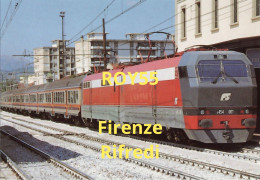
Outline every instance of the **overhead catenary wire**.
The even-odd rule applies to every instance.
[[[173,25],[168,26],[158,30],[156,31],[164,31],[168,29],[173,28],[179,25],[181,25],[184,23],[182,22],[178,23],[176,23]],[[232,3],[228,5],[218,9],[218,10],[222,10],[228,8],[234,4],[235,3]],[[201,17],[208,15],[214,12],[215,11],[211,11],[206,13],[201,15]],[[191,19],[185,21],[186,23],[190,21],[195,21],[193,20],[197,17],[193,18],[189,18]],[[201,24],[207,21],[209,21],[213,19],[211,18],[208,19],[203,21],[202,20]],[[231,12],[225,12],[227,13],[220,14],[219,17],[230,13]],[[246,7],[246,6],[251,4],[251,2],[241,7],[238,8],[241,8]],[[188,28],[192,26],[196,26],[196,24],[192,24],[192,25],[185,27]],[[205,26],[209,24],[207,24],[200,27],[204,27]],[[246,10],[253,8],[251,7],[247,9]],[[241,11],[239,12],[243,12],[245,11]],[[226,18],[230,18],[229,16]],[[196,28],[192,29],[192,30],[196,30],[194,29]],[[243,0],[240,1],[243,2]],[[177,14],[179,14],[178,12]],[[226,19],[225,17],[224,19]],[[223,20],[222,18],[221,20]]]
[[[125,10],[113,17],[107,21],[106,20],[106,24],[107,24],[113,21],[124,14],[133,9],[136,7],[137,7],[146,1],[148,0],[139,0],[139,1]],[[98,26],[91,31],[92,32],[96,31],[97,30],[102,27],[102,24]],[[69,45],[79,40],[81,38],[77,38],[77,39],[68,43],[68,45]],[[86,34],[82,35],[84,36],[88,35]]]
[[[144,33],[152,29],[157,27],[173,18],[177,15],[181,13],[181,12],[177,13],[176,13],[172,16],[164,20],[148,29],[143,32]],[[182,22],[172,25],[166,27],[155,31],[155,32],[159,32],[164,31],[168,29],[173,28],[179,25],[183,24],[183,22]],[[233,3],[232,3],[228,5],[220,8],[217,10],[222,10],[228,8],[233,5],[235,4]],[[201,17],[204,16],[208,15],[214,12],[215,11],[211,11],[201,15]],[[197,17],[193,18],[192,18],[186,21],[186,23],[190,21],[195,21],[193,20]],[[201,22],[201,24],[207,21],[209,21],[213,18],[210,18],[206,20]],[[220,17],[229,13],[231,12],[227,12],[223,14],[218,15],[220,16],[218,17]],[[248,4],[243,5],[245,6],[239,7],[241,8],[245,7],[251,4],[252,3],[248,3]],[[197,24],[193,24],[191,25],[186,27],[187,29],[192,26],[192,27],[196,25]],[[192,30],[196,30],[194,29],[196,28],[187,30],[187,32]],[[118,47],[122,46],[128,43],[125,43],[119,46]],[[242,2],[243,2],[243,0],[242,0],[237,3]],[[194,4],[189,7],[190,9]],[[240,11],[240,13],[246,11],[244,10],[245,11]],[[227,18],[221,18],[223,19],[219,19],[222,20]],[[202,26],[200,27],[202,27],[206,26],[204,25]],[[226,17],[229,18],[231,17]],[[247,8],[246,10],[248,10]],[[208,25],[207,23],[206,25]]]
[[[177,14],[175,14],[172,16],[166,19],[159,23],[147,29],[141,33],[149,32],[150,30],[152,30],[153,28],[157,27],[169,21],[169,20],[172,20]],[[179,14],[179,13],[178,13]]]
[[[106,8],[103,9],[93,20],[84,27],[76,34],[68,41],[71,41],[86,29],[94,22],[99,18],[97,17],[99,17],[112,5],[115,1],[116,0],[112,0],[106,7]]]
[[[1,31],[3,27],[7,17],[9,13],[10,7],[11,9],[12,0],[11,0],[8,6],[8,8],[5,15],[3,22],[1,24],[1,29],[0,27]]]
[[[3,37],[8,27],[12,21],[18,10],[22,2],[22,0],[18,0],[18,1],[15,5],[14,9],[11,15],[10,16],[10,17],[6,23],[5,26],[4,31],[1,27],[2,32],[1,32],[0,36]]]

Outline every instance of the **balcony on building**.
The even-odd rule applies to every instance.
[[[91,49],[102,49],[103,50],[104,49],[103,46],[104,45],[100,46],[91,46]],[[108,50],[109,50],[113,49],[109,46],[106,46],[107,51]]]
[[[87,34],[87,39],[92,40],[92,39],[95,40],[103,40],[103,33],[101,32],[92,32]],[[107,32],[106,35],[108,34]]]
[[[150,47],[144,46],[140,46],[136,49],[139,50],[150,50]],[[157,50],[159,48],[155,47],[151,47],[151,50]]]
[[[141,56],[139,55],[135,56],[139,59],[140,58],[148,58],[148,56],[149,55],[143,55]],[[150,55],[149,57],[152,58],[157,58],[157,56],[155,55]]]

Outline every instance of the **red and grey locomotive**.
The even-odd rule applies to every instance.
[[[17,112],[35,114],[39,114],[53,118],[60,118],[71,119],[78,124],[82,121],[87,126],[96,126],[100,120],[110,120],[114,123],[119,124],[161,124],[163,128],[164,133],[169,140],[177,141],[181,140],[184,141],[193,140],[205,143],[246,143],[252,136],[256,127],[256,83],[254,71],[252,64],[244,54],[230,51],[192,51],[185,53],[181,56],[159,60],[109,71],[113,75],[117,72],[124,72],[126,76],[124,85],[117,85],[112,77],[111,84],[102,85],[102,73],[99,73],[64,79],[47,84],[2,93],[1,104],[1,109]],[[149,75],[150,72],[156,72],[156,77],[159,82],[155,85],[140,85],[139,83],[144,81],[137,75],[134,86],[131,83],[131,79],[127,73],[133,74],[137,72],[148,72],[147,76],[148,82],[154,82]],[[118,76],[117,81],[122,83],[122,76]]]

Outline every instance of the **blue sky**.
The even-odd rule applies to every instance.
[[[9,26],[2,40],[2,54],[1,58],[2,64],[2,68],[14,68],[14,66],[22,66],[26,63],[33,60],[32,58],[12,57],[13,54],[22,54],[25,49],[32,52],[34,48],[51,45],[51,41],[57,39],[61,39],[61,18],[58,16],[60,11],[66,11],[65,24],[65,29],[66,39],[70,39],[99,14],[112,0],[30,0],[23,0],[13,20]],[[106,31],[109,33],[108,38],[119,39],[125,38],[125,33],[137,33],[142,32],[170,17],[174,15],[174,0],[147,0],[139,6],[133,9],[106,25]],[[108,20],[138,2],[140,0],[115,0],[108,10],[103,13],[97,20],[84,31],[80,34],[85,34],[100,25],[101,25],[103,16],[107,20]],[[1,0],[1,23],[2,23],[8,7],[10,0]],[[170,26],[174,24],[174,19],[172,19],[158,27],[151,30],[152,31],[158,30],[162,28]],[[19,0],[13,0],[12,9]],[[172,28],[167,30],[167,32],[173,33],[174,29]],[[159,35],[153,38],[166,38]],[[97,30],[101,33],[102,29]]]

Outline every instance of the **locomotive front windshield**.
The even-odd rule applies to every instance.
[[[202,82],[209,81],[213,81],[219,78],[220,77],[225,77],[223,76],[229,77],[233,77],[231,78],[238,77],[246,77],[248,76],[247,67],[245,63],[243,61],[239,60],[200,60],[197,66],[198,74],[199,77]]]

